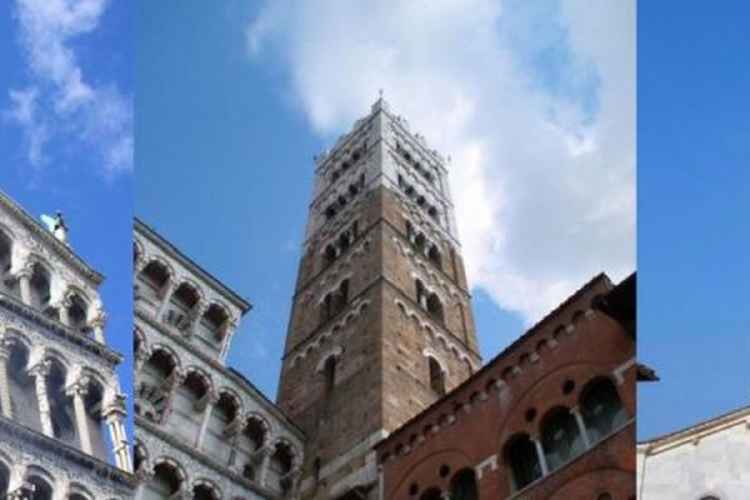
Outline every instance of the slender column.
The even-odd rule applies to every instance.
[[[204,397],[200,404],[204,406],[202,422],[196,439],[195,446],[198,450],[202,449],[204,439],[214,406],[218,401],[218,397],[214,392],[209,392]]]
[[[94,334],[94,338],[96,342],[102,344],[106,344],[104,333],[104,329],[106,324],[107,316],[103,311],[99,310],[91,321],[90,325],[93,330]]]
[[[207,306],[205,299],[200,299],[198,303],[194,306],[190,313],[190,324],[186,331],[186,335],[191,336],[196,334],[199,326],[200,321],[202,317],[205,313]]]
[[[57,307],[59,315],[59,319],[61,323],[62,323],[66,326],[70,326],[69,308],[72,304],[70,300],[66,298],[58,302]]]
[[[220,361],[224,361],[229,349],[230,342],[235,330],[237,325],[234,320],[227,320],[223,328],[224,332],[222,339],[222,344],[220,349],[219,358]]]
[[[574,416],[580,433],[583,439],[586,449],[589,449],[591,446],[591,442],[581,414],[579,408],[576,406],[570,409],[571,414]]]
[[[267,448],[263,448],[263,454],[261,460],[261,467],[259,479],[259,484],[264,487],[267,487],[267,477],[268,473],[271,454],[271,450]]]
[[[539,461],[542,473],[542,476],[546,476],[549,472],[548,466],[547,464],[542,445],[539,439],[535,438],[531,438],[532,442],[534,443],[537,454],[538,461]]]
[[[165,383],[168,394],[165,399],[165,405],[161,420],[161,425],[166,425],[166,424],[171,413],[176,390],[184,380],[185,374],[178,372],[176,369],[170,376]]]
[[[10,419],[13,417],[12,404],[10,393],[10,388],[8,380],[9,375],[8,370],[8,363],[11,353],[11,341],[5,337],[0,340],[0,404],[3,416]]]
[[[84,401],[84,397],[88,391],[88,381],[84,379],[78,381],[68,388],[67,394],[73,398],[73,402],[76,422],[81,448],[83,452],[93,456],[93,450]]]
[[[129,451],[127,437],[125,433],[123,422],[126,412],[124,405],[124,396],[116,396],[115,401],[108,405],[103,413],[104,418],[109,430],[116,464],[119,468],[132,473],[133,468]]]
[[[22,302],[28,306],[32,306],[31,289],[31,283],[32,269],[23,269],[18,275]]]
[[[168,304],[171,298],[172,293],[174,288],[174,281],[170,276],[168,283],[166,284],[160,304],[158,306],[156,318],[161,322],[164,310]]]
[[[29,370],[30,375],[35,376],[35,387],[39,410],[42,432],[49,437],[54,437],[50,414],[50,409],[47,391],[47,377],[50,371],[50,362],[47,360],[43,360]]]

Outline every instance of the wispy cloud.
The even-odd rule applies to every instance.
[[[114,83],[101,85],[90,83],[85,76],[72,44],[74,40],[97,29],[108,4],[108,0],[16,0],[14,15],[18,25],[20,46],[29,69],[30,79],[26,88],[9,90],[9,107],[5,113],[6,118],[24,130],[28,163],[38,169],[50,161],[45,148],[53,139],[72,141],[96,153],[96,162],[107,177],[133,170],[133,109],[132,98],[123,94]]]
[[[395,110],[400,113],[436,147],[452,157],[451,179],[464,255],[472,285],[484,288],[502,308],[521,313],[527,322],[534,321],[601,269],[617,280],[635,267],[635,10],[633,2],[565,0],[558,2],[474,0],[390,1],[362,4],[344,1],[302,3],[280,0],[269,2],[247,28],[248,51],[253,61],[281,64],[288,74],[288,92],[320,136],[329,139],[348,129],[355,120],[366,113],[381,87]]]

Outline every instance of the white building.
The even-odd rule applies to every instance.
[[[750,498],[750,407],[746,407],[680,431],[640,443],[638,447],[638,498],[642,500],[745,500]]]
[[[136,429],[135,466],[140,483],[135,497],[141,499],[164,499],[187,498],[214,500],[276,498],[294,496],[303,450],[303,434],[278,408],[236,371],[224,364],[239,319],[251,308],[250,304],[213,277],[144,223],[136,220],[134,250],[135,274]]]
[[[0,497],[17,500],[86,499],[124,499],[132,497],[133,482],[132,469],[123,422],[126,412],[115,369],[123,357],[106,346],[104,337],[105,313],[97,291],[104,278],[78,257],[66,242],[64,226],[58,226],[54,234],[0,191],[0,409]]]

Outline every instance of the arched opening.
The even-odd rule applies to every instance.
[[[30,375],[27,370],[29,357],[29,352],[23,344],[17,342],[12,346],[8,363],[9,381],[9,389],[11,401],[13,419],[37,431],[41,431],[41,424],[38,403],[36,396],[34,376]]]
[[[479,496],[476,475],[473,469],[468,468],[458,471],[451,480],[450,491],[450,500],[478,500]]]
[[[430,386],[435,393],[440,396],[444,395],[446,391],[445,382],[445,375],[444,371],[437,360],[433,356],[428,356],[429,373],[430,381]]]
[[[507,465],[510,473],[511,483],[513,491],[517,491],[522,489],[533,482],[542,477],[542,470],[535,444],[531,440],[528,435],[523,434],[511,438],[506,446],[504,456]]]
[[[423,492],[423,494],[418,498],[421,500],[443,500],[442,492],[439,488],[435,487],[431,487]]]
[[[49,400],[50,412],[50,418],[53,430],[53,435],[58,439],[72,446],[81,448],[75,422],[75,416],[71,398],[67,395],[65,390],[67,373],[65,367],[54,358],[51,362],[50,369],[47,379],[47,391]]]
[[[33,500],[52,500],[53,496],[53,490],[51,485],[44,479],[38,476],[33,476],[28,479],[28,482],[34,486]]]
[[[439,323],[443,323],[444,319],[443,308],[442,304],[436,293],[431,293],[427,299],[427,310],[431,317]]]
[[[328,293],[324,298],[320,306],[320,322],[321,324],[326,322],[332,317],[333,313],[333,298],[332,294]]]
[[[51,276],[48,270],[38,263],[34,264],[30,283],[31,301],[31,306],[36,308],[41,311],[45,311],[50,304],[51,294]]]
[[[139,295],[156,302],[160,300],[165,287],[169,280],[170,276],[169,270],[165,265],[158,261],[151,261],[143,269],[139,276],[139,281],[142,286],[139,287]]]
[[[160,422],[165,408],[167,393],[166,388],[167,382],[176,367],[175,358],[168,352],[160,348],[154,350],[144,364],[140,371],[136,372],[137,396],[135,403],[136,414],[140,415],[153,422]]]
[[[544,420],[541,428],[542,444],[549,471],[553,471],[585,451],[585,445],[581,435],[574,415],[567,408],[561,407],[551,411]]]
[[[70,305],[67,310],[68,324],[70,327],[82,333],[88,333],[88,328],[87,324],[88,316],[88,304],[77,294],[75,294],[70,297]]]
[[[426,245],[426,238],[423,233],[418,233],[414,239],[414,245],[417,250],[421,252],[422,252],[424,248]]]
[[[269,484],[276,486],[276,490],[284,494],[288,493],[291,488],[291,478],[289,477],[294,463],[294,455],[290,445],[282,441],[277,444],[271,457],[269,463]]]
[[[337,314],[343,310],[348,302],[349,298],[349,279],[344,279],[339,286],[337,295],[336,306],[334,314]]]
[[[173,427],[182,437],[190,442],[194,441],[198,433],[201,420],[199,413],[202,413],[201,400],[207,395],[209,388],[208,381],[199,373],[191,370],[185,378],[183,382],[176,390],[173,397],[171,412],[169,420]]]
[[[233,423],[239,412],[239,404],[236,398],[228,392],[222,392],[211,413],[208,428],[204,440],[203,449],[219,460],[226,463],[229,458],[231,450],[231,444],[226,436],[231,433],[230,424]]]
[[[134,445],[133,462],[134,472],[138,473],[143,465],[145,464],[147,456],[144,447],[140,443],[136,443],[135,447]]]
[[[226,330],[227,324],[229,320],[229,315],[225,309],[217,304],[211,304],[206,310],[199,322],[198,333],[198,338],[202,340],[206,347],[212,351],[217,353],[220,351]]]
[[[335,385],[336,379],[336,367],[337,361],[335,356],[329,356],[325,362],[323,371],[325,392],[327,395],[332,393]]]
[[[339,247],[342,254],[350,248],[351,244],[351,236],[349,231],[343,231],[339,237]]]
[[[251,416],[248,419],[245,427],[243,431],[244,436],[246,437],[252,451],[256,451],[262,448],[267,438],[266,426],[262,420],[256,417]]]
[[[442,269],[442,260],[440,252],[437,247],[434,243],[430,248],[428,254],[428,259],[434,263],[438,268]]]
[[[199,484],[194,487],[193,492],[193,500],[219,500],[218,496],[214,489],[204,484]]]
[[[104,398],[104,387],[98,382],[93,379],[89,385],[84,401],[84,405],[86,410],[87,426],[89,433],[93,454],[101,460],[106,461],[108,457],[108,451],[112,446],[102,418],[102,414]]]
[[[326,266],[332,264],[335,260],[337,258],[337,254],[336,249],[333,244],[328,244],[325,249],[324,255],[325,257],[325,264]]]
[[[186,331],[190,326],[191,313],[193,309],[198,303],[200,299],[200,295],[194,287],[187,283],[181,283],[174,292],[170,298],[169,305],[164,318],[166,322],[181,331]]]
[[[12,241],[3,231],[0,231],[0,291],[9,291],[10,284],[6,283],[5,279],[12,267],[12,250],[13,246]]]
[[[10,476],[10,468],[4,463],[0,461],[0,498],[6,498],[8,491]]]
[[[609,378],[599,378],[591,381],[583,390],[580,407],[585,426],[592,443],[597,442],[625,424],[628,420],[627,411],[623,406],[616,388]]]
[[[427,293],[424,285],[421,280],[417,279],[415,284],[416,290],[416,298],[417,302],[423,309],[427,309]]]
[[[151,500],[164,499],[168,499],[177,493],[181,488],[182,481],[176,468],[168,463],[159,463],[154,469],[154,473],[151,479],[147,484],[144,498]]]

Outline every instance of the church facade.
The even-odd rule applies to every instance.
[[[124,424],[126,409],[115,370],[123,357],[106,345],[105,338],[106,314],[97,290],[105,278],[86,264],[66,242],[66,229],[60,215],[54,229],[45,227],[9,197],[0,191],[0,410],[0,497],[16,500],[50,500],[64,498],[78,500],[124,500],[132,498],[134,483],[129,449]]]
[[[638,444],[638,498],[645,500],[675,500],[688,498],[698,500],[730,500],[747,498],[750,483],[750,407],[745,407],[681,430],[643,442]]]
[[[136,425],[135,468],[138,481],[135,499],[187,499],[208,500],[288,498],[295,496],[304,447],[303,433],[278,408],[238,372],[226,365],[225,360],[241,317],[251,309],[250,304],[211,275],[143,222],[136,220],[134,241],[135,297],[135,421]]]

